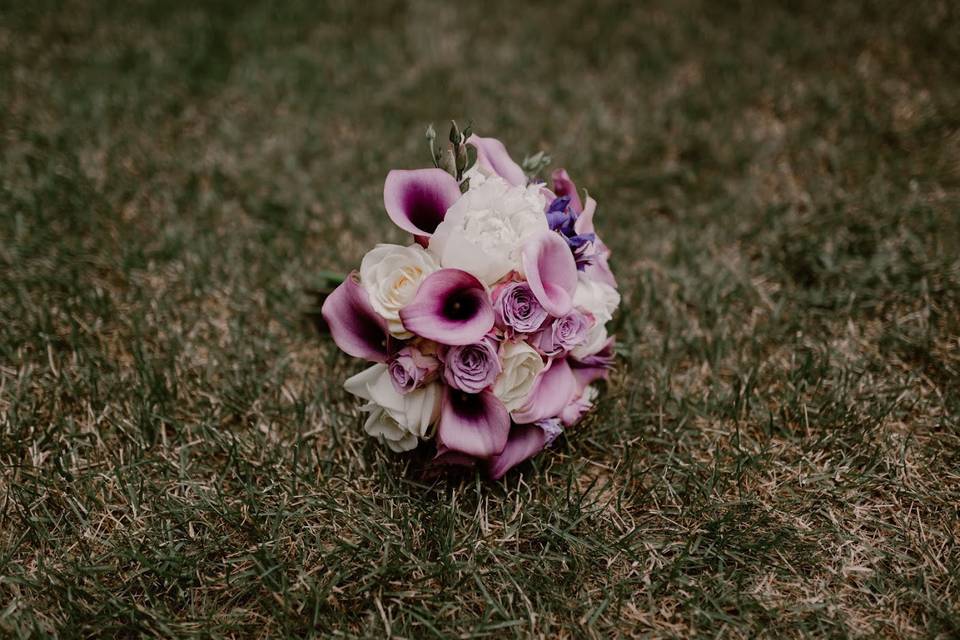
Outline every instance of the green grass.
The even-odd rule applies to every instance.
[[[960,16],[951,2],[785,3],[779,7],[730,2],[595,3],[300,2],[34,2],[0,3],[0,636],[395,637],[959,637],[960,622]],[[425,166],[424,125],[452,117],[505,140],[516,157],[544,148],[599,200],[598,227],[612,249],[624,296],[619,322],[621,362],[596,411],[552,450],[493,484],[470,475],[430,480],[416,459],[393,456],[364,436],[357,408],[340,383],[360,366],[315,334],[303,315],[320,271],[351,269],[375,242],[403,240],[382,211],[381,188],[389,168]]]

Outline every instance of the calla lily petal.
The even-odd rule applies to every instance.
[[[550,362],[540,375],[535,384],[525,405],[512,413],[513,420],[519,424],[528,424],[559,415],[578,392],[577,381],[566,359],[555,359]]]
[[[476,466],[477,458],[467,454],[447,448],[446,446],[439,444],[435,455],[431,462],[434,465],[460,466],[467,467],[471,467]]]
[[[510,431],[508,440],[502,453],[494,456],[489,460],[487,471],[491,479],[498,480],[511,468],[534,456],[544,449],[546,442],[546,435],[543,429],[537,425],[514,425]]]
[[[384,206],[391,220],[402,229],[413,234],[419,243],[425,246],[429,237],[444,218],[447,210],[460,196],[460,189],[455,178],[443,170],[436,168],[414,170],[393,170],[388,173],[384,187]]]
[[[388,355],[388,345],[389,337],[385,320],[375,312],[369,302],[367,294],[358,282],[356,272],[352,272],[324,301],[321,311],[322,316],[329,327],[332,338],[341,350],[352,356],[376,362],[386,362]]]
[[[609,372],[613,368],[614,352],[613,347],[614,339],[610,338],[598,352],[579,360],[572,358],[566,359],[577,382],[578,392],[582,392],[587,386],[598,380],[606,380],[609,376]]]
[[[510,425],[509,415],[503,403],[488,391],[477,394],[469,394],[446,387],[437,434],[438,443],[447,449],[480,458],[484,458],[501,453],[507,441]]]
[[[517,186],[526,185],[527,179],[523,170],[517,163],[513,161],[502,142],[494,138],[485,138],[473,135],[467,140],[467,144],[474,146],[477,152],[477,162],[483,170],[496,174],[512,185]]]
[[[483,284],[473,275],[458,269],[440,269],[424,279],[411,303],[399,311],[404,328],[417,335],[447,345],[456,346],[479,342],[493,327],[495,318],[491,302]]]
[[[597,202],[587,194],[586,199],[586,206],[580,211],[574,224],[574,229],[577,234],[586,234],[595,233],[593,219],[597,206]]]
[[[529,285],[538,301],[551,315],[559,317],[565,315],[571,310],[573,297],[577,284],[577,269],[574,257],[566,241],[557,233],[550,231],[540,233],[526,241],[521,251],[521,263]]]
[[[554,192],[557,197],[570,196],[570,207],[575,213],[579,213],[584,209],[574,183],[565,169],[557,169],[552,174],[552,179],[554,186]]]

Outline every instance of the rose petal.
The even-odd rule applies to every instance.
[[[557,169],[552,174],[552,179],[554,186],[554,192],[557,197],[570,196],[570,206],[573,211],[577,213],[581,212],[583,208],[581,201],[574,183],[565,169]]]
[[[489,461],[487,471],[491,479],[498,480],[511,468],[534,456],[544,449],[546,442],[546,435],[543,429],[536,425],[514,425],[510,430],[508,440],[501,454],[492,456]]]
[[[448,449],[480,458],[484,458],[501,453],[506,443],[510,426],[510,421],[508,413],[502,402],[488,391],[477,394],[468,394],[446,387],[437,434],[438,442]]]
[[[326,299],[322,305],[321,314],[329,327],[332,338],[339,348],[349,355],[377,362],[385,362],[388,356],[388,334],[385,321],[371,307],[366,293],[357,280],[356,272],[352,272]]]
[[[572,307],[572,300],[577,284],[577,270],[575,260],[566,241],[558,233],[547,231],[538,234],[523,244],[521,252],[521,261],[528,284],[539,302],[553,316],[562,316],[569,312]]]
[[[566,359],[556,359],[551,361],[540,375],[532,390],[527,403],[520,409],[512,413],[513,420],[519,424],[527,424],[559,415],[578,391],[577,381]]]
[[[487,334],[494,325],[494,314],[489,297],[482,283],[469,273],[458,269],[440,269],[423,280],[412,302],[400,311],[400,318],[405,328],[417,335],[447,345],[464,345],[477,342]]]
[[[467,144],[474,146],[477,152],[477,162],[482,169],[500,176],[509,183],[515,186],[524,186],[527,182],[526,175],[521,167],[513,161],[502,142],[494,138],[484,138],[473,135],[467,140]]]
[[[460,190],[455,178],[443,170],[436,168],[414,170],[393,170],[388,173],[384,187],[384,206],[391,220],[402,229],[413,234],[419,243],[425,246],[429,237],[444,218],[447,210],[460,196]]]

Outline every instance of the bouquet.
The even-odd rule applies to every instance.
[[[621,299],[608,263],[609,251],[594,230],[595,200],[585,193],[583,199],[565,170],[555,170],[550,186],[535,178],[549,161],[541,152],[518,166],[500,141],[459,131],[454,122],[447,147],[438,151],[433,127],[426,130],[434,168],[389,171],[384,186],[384,207],[391,220],[414,238],[410,245],[379,244],[364,256],[359,266],[325,299],[321,313],[340,350],[375,364],[345,381],[345,388],[364,402],[365,432],[397,453],[431,445],[434,464],[481,465],[493,480],[543,450],[590,409],[598,393],[593,383],[607,377],[613,361],[613,341],[606,328]]]

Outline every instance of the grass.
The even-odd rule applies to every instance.
[[[960,16],[951,2],[900,3],[576,2],[535,3],[353,2],[34,2],[0,2],[0,636],[17,637],[718,637],[960,637]],[[622,285],[620,364],[596,411],[557,447],[492,484],[471,476],[427,479],[415,458],[393,456],[363,436],[356,405],[339,386],[359,365],[316,336],[303,316],[318,273],[350,269],[375,242],[403,240],[382,211],[381,184],[388,169],[428,163],[422,128],[451,116],[505,140],[516,157],[544,148],[601,202],[597,217]]]

